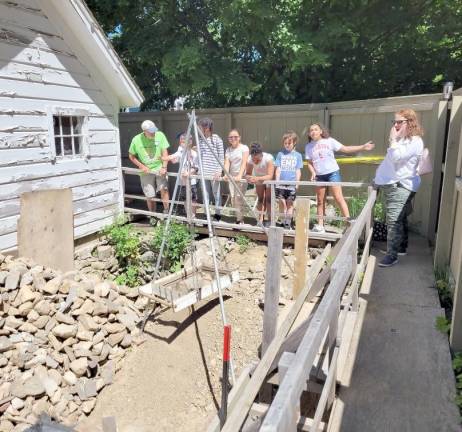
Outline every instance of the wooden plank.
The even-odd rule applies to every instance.
[[[448,266],[453,238],[452,239],[453,232],[455,209],[455,203],[456,197],[454,192],[455,186],[454,180],[456,173],[458,155],[462,147],[461,141],[462,137],[461,133],[462,115],[462,96],[454,96],[453,98],[447,142],[447,146],[445,160],[443,184],[441,193],[439,218],[436,242],[435,247],[435,267],[442,269]]]
[[[102,170],[112,168],[117,173],[117,168],[118,158],[113,156],[86,159],[77,159],[57,161],[55,164],[45,163],[36,164],[27,166],[20,170],[14,167],[7,167],[0,169],[0,184],[15,183],[19,183],[25,181],[59,176],[71,173],[89,173],[96,170]]]
[[[43,132],[22,132],[18,133],[12,133],[4,134],[0,133],[0,151],[3,151],[5,149],[28,148],[44,147],[48,146],[47,133]]]
[[[235,409],[228,413],[228,418],[222,430],[229,432],[239,430],[269,370],[274,359],[278,352],[280,347],[291,328],[306,299],[311,295],[310,290],[310,285],[308,283],[297,298],[291,310],[279,328],[273,340],[267,349],[256,369],[242,396],[236,405]],[[310,273],[316,277],[317,273],[313,266],[310,270]]]
[[[61,190],[53,190],[25,193],[21,195],[21,216],[18,223],[18,255],[31,258],[38,264],[65,271],[73,270],[74,266],[74,248],[73,225],[72,192],[69,188]]]
[[[26,181],[17,183],[0,185],[0,201],[4,202],[8,200],[13,200],[19,197],[22,192],[31,192],[35,190],[40,190],[58,188],[72,188],[74,200],[83,199],[105,193],[117,191],[118,179],[116,171],[112,169],[80,174],[70,174],[48,178],[44,178],[37,180]],[[0,216],[2,212],[0,209]]]
[[[0,150],[0,167],[9,166],[14,166],[16,167],[29,164],[51,161],[51,152],[48,146],[36,148],[16,149],[6,149]]]
[[[262,357],[276,334],[280,286],[283,238],[283,228],[271,227],[268,231],[268,245],[266,267],[265,290],[264,305],[263,328],[261,351]]]
[[[293,291],[292,298],[297,298],[306,283],[306,271],[308,263],[308,255],[307,251],[309,226],[310,204],[310,200],[307,198],[301,197],[296,200],[296,218],[295,241],[294,256],[295,254],[294,268]]]
[[[271,431],[288,431],[294,429],[293,418],[294,418],[293,411],[299,402],[299,398],[305,381],[307,380],[310,369],[310,365],[312,365],[323,336],[327,330],[330,321],[335,310],[335,300],[339,299],[351,272],[351,260],[342,257],[342,264],[338,265],[338,269],[335,273],[329,286],[318,308],[298,349],[293,363],[279,389],[262,426],[261,430],[266,432]]]
[[[17,235],[16,230],[15,232],[3,235],[0,236],[0,249],[1,251],[10,250],[16,248],[17,244]]]

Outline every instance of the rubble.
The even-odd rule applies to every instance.
[[[119,370],[127,349],[140,343],[143,339],[137,324],[141,318],[141,311],[137,307],[137,290],[118,286],[112,280],[104,280],[105,272],[116,265],[112,247],[105,245],[99,245],[85,255],[85,265],[78,261],[78,270],[63,274],[55,270],[38,266],[26,259],[0,255],[0,402],[0,430],[21,431],[38,421],[42,413],[68,426],[72,426],[83,420],[95,407],[97,394],[106,386],[112,383],[114,373]],[[87,269],[104,267],[103,273],[90,273]],[[93,265],[102,260],[105,265]]]

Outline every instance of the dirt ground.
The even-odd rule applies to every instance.
[[[174,431],[183,432],[204,431],[219,407],[221,395],[220,387],[223,328],[218,298],[196,304],[192,314],[187,310],[175,313],[170,310],[163,313],[153,322],[149,322],[146,327],[146,342],[135,348],[127,357],[121,370],[116,375],[114,382],[99,395],[96,407],[85,424],[80,425],[79,431],[102,431],[101,422],[103,417],[115,416],[119,432],[133,432]],[[257,353],[261,340],[263,311],[259,306],[259,298],[263,297],[266,259],[266,247],[254,245],[243,254],[236,247],[228,253],[227,260],[239,266],[241,281],[226,291],[225,309],[228,320],[232,327],[232,353],[236,377],[252,361],[257,359]],[[283,291],[290,283],[287,270],[283,263]]]

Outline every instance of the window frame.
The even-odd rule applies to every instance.
[[[84,160],[90,158],[89,146],[88,121],[90,113],[88,109],[60,107],[53,106],[51,107],[47,107],[48,133],[48,140],[51,158],[53,162],[62,161]],[[56,144],[54,128],[54,116],[60,116],[83,117],[81,133],[77,135],[81,135],[81,152],[77,154],[67,155],[62,154],[58,155],[56,151]],[[62,138],[62,134],[57,136]],[[74,134],[69,135],[74,137]]]

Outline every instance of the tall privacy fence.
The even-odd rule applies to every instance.
[[[281,136],[289,129],[295,130],[301,138],[297,148],[303,154],[308,126],[314,122],[321,122],[330,128],[331,135],[346,145],[354,145],[373,140],[377,147],[366,156],[384,156],[388,143],[388,136],[394,112],[404,108],[411,108],[418,112],[425,130],[425,144],[429,147],[434,163],[434,174],[424,178],[422,186],[416,198],[411,223],[413,228],[430,239],[434,239],[437,222],[438,205],[441,181],[445,130],[448,103],[443,101],[440,94],[342,102],[336,103],[213,109],[196,111],[199,117],[207,116],[213,119],[215,132],[223,138],[226,146],[228,130],[236,127],[242,135],[242,142],[248,144],[258,140],[264,147],[265,151],[275,154],[282,147]],[[128,148],[132,137],[140,132],[140,125],[143,120],[150,119],[166,134],[173,149],[177,149],[176,136],[187,128],[188,119],[185,111],[168,111],[160,112],[121,113],[119,117],[122,153],[122,166],[133,166],[128,159]],[[351,164],[340,164],[343,181],[370,182],[373,178],[378,162],[362,162]],[[140,192],[138,178],[126,178],[126,188],[130,193]],[[306,180],[308,175],[305,168],[301,178]]]

